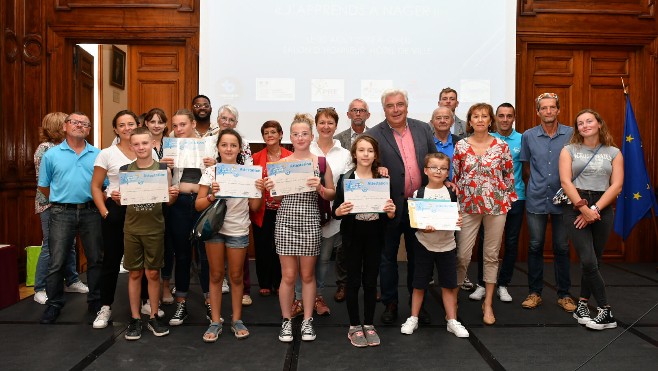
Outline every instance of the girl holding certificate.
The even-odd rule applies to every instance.
[[[485,299],[482,305],[483,322],[488,325],[495,324],[495,319],[492,306],[498,268],[498,257],[507,214],[517,197],[514,186],[513,164],[510,150],[505,142],[492,136],[490,132],[495,130],[493,123],[494,111],[491,105],[484,103],[478,103],[471,106],[467,114],[468,127],[467,132],[473,135],[459,141],[455,146],[453,158],[453,181],[459,189],[458,196],[462,213],[462,224],[461,231],[457,233],[457,282],[460,286],[464,280],[477,234],[481,224],[484,224],[485,236],[483,245],[484,253],[484,267]]]
[[[347,269],[346,301],[350,322],[348,337],[353,345],[357,347],[375,346],[380,344],[380,340],[374,326],[374,314],[376,305],[377,283],[382,248],[384,244],[384,236],[382,232],[386,227],[386,221],[395,217],[395,205],[391,199],[388,200],[381,213],[369,213],[349,214],[353,207],[351,202],[344,202],[344,179],[366,179],[379,178],[378,167],[380,166],[378,158],[379,149],[377,141],[366,133],[359,136],[351,148],[351,156],[356,169],[341,176],[337,184],[336,196],[332,209],[332,213],[335,218],[341,220],[340,228]],[[361,283],[363,281],[364,299],[364,326],[360,320],[358,294]]]
[[[210,274],[210,290],[211,322],[203,337],[204,342],[215,342],[222,330],[220,315],[222,295],[222,283],[225,273],[225,255],[228,262],[228,268],[231,287],[232,315],[231,329],[237,339],[248,338],[249,332],[241,319],[243,290],[243,267],[249,241],[249,211],[259,210],[262,198],[226,198],[226,204],[227,208],[224,222],[219,232],[205,242],[205,248],[208,259]],[[242,145],[241,137],[234,129],[224,129],[218,134],[217,147],[221,163],[236,164],[243,161],[238,159]],[[216,165],[212,165],[204,170],[199,183],[199,190],[195,203],[196,210],[201,211],[210,206],[216,199],[215,194],[219,192],[221,185],[215,181]],[[263,179],[256,179],[255,184],[257,189],[263,192]]]
[[[294,297],[294,286],[298,270],[302,280],[302,294],[304,310],[304,318],[301,328],[302,341],[313,341],[316,335],[312,325],[312,317],[316,294],[315,264],[320,251],[321,232],[318,196],[331,202],[335,195],[331,167],[327,164],[324,176],[326,187],[321,184],[317,157],[310,152],[310,145],[313,139],[313,119],[307,114],[297,114],[293,119],[290,138],[294,148],[294,153],[283,160],[287,162],[305,160],[313,161],[314,176],[308,178],[306,185],[316,190],[282,196],[281,203],[276,219],[275,234],[276,251],[279,255],[282,269],[282,279],[279,291],[279,299],[283,320],[279,337],[282,342],[293,342],[291,315],[291,309]],[[274,181],[268,177],[265,181],[265,187],[270,192],[275,186]]]

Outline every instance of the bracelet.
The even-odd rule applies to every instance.
[[[109,214],[109,210],[107,210],[103,215],[103,219],[106,219]]]
[[[579,201],[573,205],[574,209],[577,209],[582,206],[586,206],[588,205],[588,201],[586,199],[582,198]]]
[[[211,200],[211,196],[213,196],[212,194],[208,194],[206,197],[209,202],[211,203],[215,200]]]

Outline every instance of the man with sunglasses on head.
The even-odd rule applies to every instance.
[[[533,309],[542,304],[542,298],[544,262],[544,246],[547,223],[550,218],[551,224],[555,275],[558,298],[558,305],[568,312],[572,312],[577,308],[569,292],[570,286],[570,272],[569,249],[567,234],[562,221],[562,206],[552,204],[552,198],[561,187],[558,166],[560,152],[569,141],[573,133],[573,128],[559,123],[560,102],[556,93],[543,93],[535,99],[537,114],[541,121],[539,125],[525,131],[522,136],[521,152],[519,158],[523,163],[523,175],[527,185],[526,194],[526,216],[529,233],[528,274],[529,294],[522,304],[522,308]]]
[[[414,244],[416,243],[415,230],[410,227],[407,199],[413,196],[413,193],[429,181],[423,171],[425,154],[437,152],[429,124],[418,120],[408,118],[408,99],[407,92],[403,90],[391,89],[383,92],[381,99],[386,119],[369,130],[368,134],[377,140],[379,145],[381,166],[387,169],[391,186],[391,197],[396,206],[396,217],[389,221],[385,232],[385,244],[381,255],[380,272],[381,300],[386,307],[381,317],[382,322],[386,324],[394,323],[398,316],[398,274],[397,257],[400,240],[400,236],[404,233],[408,264],[406,285],[411,295],[414,272]],[[419,317],[420,323],[429,324],[431,320],[428,313],[422,308]]]
[[[350,151],[350,149],[357,136],[365,132],[369,129],[366,125],[366,122],[370,115],[367,103],[363,99],[357,98],[350,103],[347,115],[351,122],[351,127],[335,135],[334,138],[340,141],[342,147]]]
[[[41,318],[41,324],[51,324],[56,321],[65,302],[63,294],[63,278],[66,258],[77,234],[79,233],[87,261],[87,278],[89,290],[87,301],[89,314],[94,315],[100,308],[100,288],[99,283],[102,261],[101,216],[93,201],[91,193],[91,181],[95,160],[100,151],[85,140],[91,129],[90,119],[83,113],[74,112],[67,117],[64,124],[65,140],[45,153],[42,159],[39,171],[38,187],[52,205],[49,222],[50,230],[49,238],[50,262],[46,279],[47,307]]]

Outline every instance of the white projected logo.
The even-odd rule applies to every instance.
[[[295,79],[277,78],[256,78],[256,101],[295,101]]]
[[[344,102],[345,83],[343,79],[311,79],[311,100],[314,102]]]

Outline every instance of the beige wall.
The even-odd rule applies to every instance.
[[[111,70],[110,65],[112,50],[112,44],[105,44],[101,46],[102,74],[100,79],[102,82],[101,91],[100,138],[101,148],[105,148],[110,146],[115,137],[115,134],[112,127],[112,120],[117,111],[128,109],[128,86],[123,90],[109,84],[110,79],[109,74]],[[130,70],[128,57],[126,59],[126,77],[125,79],[126,83],[130,80],[127,75]],[[114,45],[116,46],[127,53],[128,49],[128,45]]]

